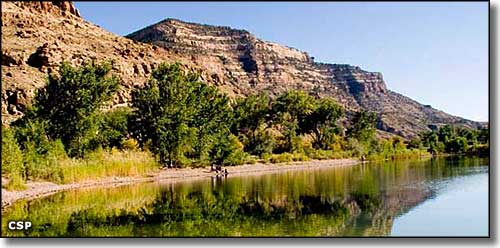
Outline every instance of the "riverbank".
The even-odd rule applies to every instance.
[[[210,167],[204,168],[165,169],[153,174],[150,174],[145,177],[109,177],[96,180],[89,180],[82,182],[66,184],[57,184],[50,182],[26,182],[26,190],[14,191],[9,191],[2,188],[2,210],[17,201],[23,199],[30,200],[47,196],[61,191],[75,189],[98,187],[114,187],[141,182],[160,181],[169,181],[169,182],[190,180],[214,176],[217,174],[210,171]],[[307,169],[338,166],[348,166],[358,164],[361,162],[355,159],[336,159],[334,160],[314,160],[302,162],[271,164],[256,163],[237,166],[225,167],[228,172],[228,177],[235,176],[249,175],[270,173],[291,170]],[[4,178],[2,178],[2,186],[6,183]]]

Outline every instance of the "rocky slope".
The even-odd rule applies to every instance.
[[[60,61],[65,60],[77,65],[91,59],[110,59],[115,61],[114,70],[122,79],[120,92],[113,102],[113,106],[126,104],[130,98],[130,92],[133,87],[146,81],[152,69],[160,62],[181,61],[188,69],[200,72],[204,80],[219,87],[223,91],[231,96],[242,96],[265,90],[274,96],[288,89],[301,89],[306,90],[318,96],[332,96],[350,111],[365,109],[376,112],[381,116],[377,127],[381,130],[407,137],[428,129],[430,125],[453,124],[474,127],[481,124],[453,116],[421,104],[409,98],[391,91],[387,88],[380,73],[364,71],[357,66],[317,63],[307,53],[291,48],[258,39],[247,31],[221,27],[189,23],[172,19],[168,19],[128,35],[127,38],[114,35],[82,19],[71,3],[63,2],[34,2],[30,3],[14,2],[2,2],[2,122],[6,123],[20,116],[33,95],[35,89],[43,85],[46,73],[54,70]]]
[[[2,75],[2,123],[6,124],[20,116],[30,102],[36,89],[44,85],[48,73],[56,69],[60,61],[67,61],[75,65],[79,65],[86,61],[97,60],[114,60],[113,70],[122,80],[119,92],[113,101],[113,105],[126,104],[130,97],[129,93],[135,85],[144,83],[155,66],[164,61],[170,62],[179,61],[186,65],[189,69],[197,70],[189,58],[168,51],[160,47],[141,43],[110,33],[82,19],[72,3],[65,2],[2,2]]]

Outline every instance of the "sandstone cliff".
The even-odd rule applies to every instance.
[[[456,124],[473,127],[481,124],[456,117],[418,103],[409,98],[388,90],[380,73],[365,71],[356,66],[346,65],[315,63],[307,53],[277,44],[260,40],[247,31],[221,27],[189,23],[172,19],[168,19],[124,37],[120,37],[82,19],[74,6],[69,2],[55,2],[2,2],[2,122],[7,123],[19,117],[31,100],[36,89],[44,84],[47,73],[53,71],[61,61],[68,61],[75,65],[94,59],[99,60],[107,59],[114,61],[113,71],[120,76],[122,80],[119,93],[113,101],[112,106],[125,105],[130,99],[130,93],[133,88],[145,82],[155,66],[164,61],[169,62],[180,61],[190,70],[198,71],[208,83],[216,85],[224,92],[232,96],[242,96],[261,91],[266,91],[273,95],[278,94],[288,89],[301,89],[306,90],[318,96],[332,96],[350,111],[365,109],[378,112],[380,117],[378,129],[406,137],[410,137],[423,130],[427,130],[429,125]]]
[[[376,112],[381,116],[378,125],[379,129],[406,137],[410,137],[421,131],[428,130],[428,125],[455,124],[474,127],[480,124],[450,115],[443,112],[421,104],[409,98],[387,89],[381,73],[365,71],[356,66],[335,64],[315,63],[308,54],[299,50],[260,40],[248,32],[243,30],[189,23],[173,19],[167,19],[126,36],[132,39],[143,42],[160,46],[177,53],[194,57],[197,64],[205,69],[208,73],[213,73],[221,85],[230,85],[235,88],[237,93],[247,94],[265,90],[272,94],[276,94],[288,89],[301,89],[309,91],[319,96],[332,96],[349,110],[365,109]]]

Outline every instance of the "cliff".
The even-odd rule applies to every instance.
[[[150,73],[158,63],[180,61],[187,69],[199,72],[203,80],[218,87],[230,96],[243,96],[262,91],[275,95],[289,89],[300,89],[308,91],[319,97],[331,96],[350,111],[365,109],[377,112],[380,117],[378,124],[380,130],[407,137],[429,129],[429,125],[455,124],[474,128],[482,124],[447,114],[388,90],[381,73],[364,71],[358,66],[318,63],[305,52],[259,39],[247,31],[222,27],[189,23],[173,19],[167,19],[122,38],[82,19],[71,2],[48,2],[2,2],[2,123],[7,124],[20,116],[31,100],[36,89],[44,85],[47,73],[55,70],[61,61],[68,61],[76,66],[87,60],[114,60],[113,71],[121,77],[121,87],[110,107],[126,105],[130,99],[131,90],[146,81]]]
[[[424,130],[429,130],[430,125],[454,124],[470,127],[476,127],[482,124],[444,113],[427,105],[423,105],[409,98],[389,90],[384,82],[382,74],[377,72],[367,72],[356,66],[339,64],[316,63],[307,53],[296,49],[261,40],[247,31],[221,27],[189,23],[173,19],[168,19],[125,36],[134,40],[163,47],[171,51],[194,58],[195,63],[214,76],[220,85],[229,85],[234,88],[236,93],[246,95],[264,90],[272,94],[277,94],[289,89],[300,89],[308,91],[320,97],[327,96],[333,97],[350,111],[356,111],[363,109],[377,112],[380,117],[378,124],[378,129],[406,137],[410,137]]]

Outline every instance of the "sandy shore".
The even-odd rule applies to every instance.
[[[145,177],[114,177],[68,184],[57,184],[49,182],[27,182],[27,190],[17,191],[8,191],[3,188],[1,194],[2,205],[2,209],[4,209],[16,201],[22,199],[34,199],[50,195],[64,190],[97,187],[113,187],[141,182],[156,181],[182,181],[214,176],[216,172],[210,172],[210,168],[201,168],[165,169],[155,174],[149,175]],[[273,164],[265,164],[259,163],[223,168],[228,170],[228,177],[256,174],[264,174],[289,170],[305,169],[336,166],[348,166],[360,163],[358,160],[350,159],[339,159],[337,160],[315,160],[304,162],[300,162]]]

